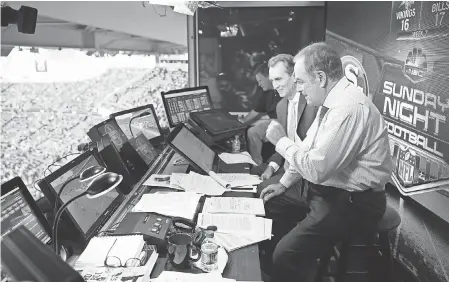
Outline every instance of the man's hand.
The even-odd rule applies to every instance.
[[[272,120],[269,125],[266,132],[266,136],[269,141],[274,145],[276,146],[277,142],[282,138],[287,136],[285,131],[281,124],[277,121],[276,120]]]
[[[272,198],[281,194],[285,192],[286,191],[286,187],[280,183],[275,183],[277,184],[272,184],[263,189],[260,195],[260,198],[263,199],[264,203],[265,203]]]
[[[274,172],[274,168],[272,166],[268,165],[266,169],[261,176],[262,177],[260,177],[262,181],[266,180],[272,177],[272,176]]]

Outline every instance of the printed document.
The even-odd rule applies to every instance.
[[[233,234],[229,234],[225,233],[216,232],[215,231],[214,236],[217,242],[229,252],[233,251],[237,249],[241,248],[266,240],[270,240],[272,236],[265,238],[267,237],[259,237],[241,236]]]
[[[207,228],[207,226],[214,225],[217,227],[217,231],[223,233],[227,233],[254,238],[266,237],[267,238],[271,236],[272,226],[272,220],[251,215],[227,214],[218,214],[200,213],[198,217],[197,225],[203,228]]]
[[[262,182],[258,176],[249,174],[247,173],[217,173],[219,174],[215,174],[226,183],[230,185],[230,187],[236,187],[253,185],[257,185],[261,183]]]
[[[199,194],[187,192],[167,192],[169,193],[144,194],[140,200],[133,209],[133,212],[150,212],[159,213],[168,216],[185,218],[193,221],[201,195]]]
[[[170,175],[166,175],[152,174],[143,184],[144,186],[148,186],[161,187],[170,188],[178,190],[184,190],[184,189],[177,185],[173,184],[171,184],[171,180],[172,176]]]
[[[264,216],[265,214],[264,204],[262,199],[256,198],[232,197],[215,197],[211,198],[206,198],[203,209],[203,213],[224,213],[243,214],[247,214]]]
[[[189,174],[184,176],[182,180],[181,185],[186,191],[202,194],[215,196],[219,195],[223,195],[226,190],[225,188],[212,178],[209,176],[205,176],[194,172],[190,172]]]
[[[249,163],[255,165],[257,165],[254,161],[249,153],[245,151],[246,152],[234,153],[223,153],[219,154],[220,159],[224,161],[224,162],[228,164],[245,163]]]

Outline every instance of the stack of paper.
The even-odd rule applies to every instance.
[[[200,213],[198,219],[197,226],[205,228],[211,225],[215,225],[217,228],[217,241],[229,251],[244,247],[267,239],[271,239],[272,224],[272,220],[251,215],[231,214],[218,214]]]
[[[153,269],[155,264],[158,257],[158,253],[154,250],[153,250],[147,262],[144,266],[130,267],[119,267],[115,268],[107,267],[88,267],[84,269],[80,272],[85,282],[94,282],[103,281],[107,282],[112,281],[127,281],[142,282],[146,282],[150,281],[150,275]]]
[[[259,198],[230,197],[215,197],[211,198],[207,198],[204,205],[203,209],[203,213],[222,213],[245,214],[250,214],[254,215],[265,216],[265,212],[263,200]]]
[[[199,194],[208,195],[214,196],[221,195],[227,190],[216,181],[209,176],[205,176],[194,172],[191,172],[188,174],[173,173],[170,179],[170,187],[177,187],[185,191]]]
[[[113,236],[95,237],[91,239],[88,245],[76,262],[75,269],[83,269],[87,267],[98,267],[105,266],[105,261],[107,257],[116,257],[124,264],[129,258],[139,258],[145,243],[142,235],[129,235],[127,236]]]
[[[249,153],[245,151],[246,152],[234,153],[223,153],[219,154],[220,159],[222,159],[225,163],[229,164],[242,163],[249,163],[255,165],[257,165],[254,161]]]
[[[193,220],[198,207],[198,205],[201,195],[195,193],[185,192],[167,192],[169,193],[144,194],[140,200],[133,209],[133,212],[152,212],[174,217],[182,217],[191,220]]]
[[[244,173],[217,173],[210,171],[209,175],[221,185],[226,188],[241,187],[246,187],[260,184],[262,182],[259,178],[258,176]]]

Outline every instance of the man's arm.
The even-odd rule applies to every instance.
[[[255,111],[256,110],[251,110],[251,112],[247,115],[240,121],[245,125],[249,125],[253,123],[259,119],[264,115],[265,115],[264,113],[260,113]]]
[[[367,125],[362,105],[329,110],[318,129],[317,135],[315,139],[315,146],[309,149],[304,143],[296,144],[288,138],[284,137],[279,140],[276,145],[276,150],[290,163],[291,167],[305,178],[314,183],[322,183],[328,179],[331,175],[338,172],[349,164],[359,152],[364,136]],[[307,136],[307,138],[314,138],[314,136]]]

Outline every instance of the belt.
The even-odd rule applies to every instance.
[[[367,193],[376,193],[385,191],[384,187],[379,187],[381,188],[371,188],[361,191],[357,191],[355,190],[351,192],[350,190],[349,193],[349,202],[352,203],[353,203],[353,197],[359,195]]]
[[[385,187],[378,187],[374,188],[371,188],[364,190],[346,189],[345,190],[351,193],[356,193],[373,192],[381,192],[385,190]]]

